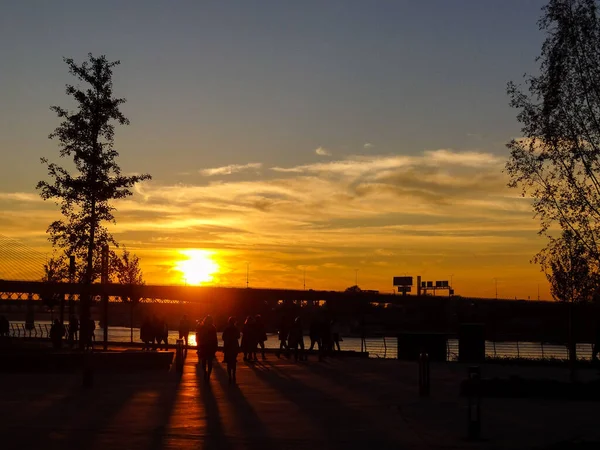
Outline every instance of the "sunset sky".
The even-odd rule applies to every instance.
[[[116,143],[123,172],[149,172],[154,180],[136,187],[134,196],[117,204],[115,238],[140,257],[148,283],[182,283],[179,261],[199,252],[218,266],[212,282],[220,285],[245,286],[247,270],[249,286],[303,288],[324,289],[344,289],[357,281],[361,288],[392,292],[393,275],[421,275],[424,280],[452,280],[457,294],[494,298],[497,283],[499,298],[538,298],[550,298],[545,276],[529,261],[544,244],[528,200],[508,188],[503,168],[509,154],[505,145],[520,129],[506,97],[506,83],[534,72],[543,36],[535,25],[544,2],[536,0],[326,1],[117,1],[3,1],[0,7],[0,234],[17,239],[44,255],[51,251],[44,230],[60,213],[54,203],[41,201],[34,185],[47,175],[38,158],[58,159],[58,145],[46,137],[59,124],[49,105],[71,106],[63,85],[74,82],[61,58],[66,55],[81,63],[89,52],[122,62],[114,76],[115,94],[128,98],[122,109],[132,125],[116,129]]]

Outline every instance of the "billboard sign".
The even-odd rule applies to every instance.
[[[404,276],[400,277],[393,277],[393,285],[396,286],[412,286],[413,282],[413,277],[411,276]]]

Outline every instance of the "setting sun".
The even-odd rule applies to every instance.
[[[185,250],[180,252],[188,258],[175,262],[175,269],[181,273],[182,280],[187,284],[196,285],[213,281],[213,274],[219,271],[219,266],[212,258],[212,253],[205,250]]]

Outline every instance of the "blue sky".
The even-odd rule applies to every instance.
[[[53,104],[68,105],[63,86],[71,81],[61,57],[83,60],[88,52],[122,60],[115,72],[115,92],[129,100],[123,108],[132,125],[118,130],[116,141],[124,171],[149,172],[155,177],[144,192],[172,192],[177,186],[200,190],[203,203],[211,199],[220,204],[241,190],[258,189],[252,201],[260,205],[284,194],[264,195],[276,183],[311,182],[306,173],[332,176],[340,166],[380,167],[373,162],[409,156],[411,171],[431,165],[431,158],[442,165],[451,154],[470,167],[474,156],[495,164],[491,177],[498,178],[495,195],[511,199],[517,193],[506,191],[500,174],[507,152],[503,144],[520,133],[505,92],[506,84],[536,70],[535,60],[543,38],[536,25],[544,2],[531,0],[457,1],[360,1],[168,2],[164,1],[44,2],[0,2],[0,53],[4,59],[0,83],[0,192],[12,195],[10,208],[24,215],[36,210],[31,204],[15,202],[15,193],[35,194],[34,184],[45,175],[38,157],[56,155],[56,144],[46,138],[58,122],[48,108]],[[373,216],[351,214],[353,208],[318,225],[334,233],[355,232],[365,223],[388,227],[439,220],[438,225],[457,220],[453,215],[469,214],[459,202],[441,219],[421,212],[418,220],[395,217],[406,213],[407,198],[399,198],[396,210]],[[538,240],[524,249],[522,243],[514,243],[515,254],[501,264],[523,268],[530,278],[540,276],[537,269],[524,264],[543,243]],[[308,202],[334,197],[374,172],[329,186],[325,186]],[[522,225],[506,227],[529,243],[536,233],[530,212],[522,208]],[[277,252],[268,260],[277,265],[297,248],[283,244],[290,235],[280,235]],[[7,228],[4,233],[25,239],[43,239],[44,226],[40,223],[30,237]],[[447,260],[453,246],[442,251],[441,274],[459,263]],[[181,243],[184,247],[222,248],[211,240]],[[403,264],[396,244],[391,245],[390,268]],[[470,212],[478,211],[473,199],[489,200],[489,189],[470,197]],[[141,239],[125,233],[120,237],[144,253]],[[255,230],[251,231],[259,249],[265,237]],[[373,286],[382,285],[387,274],[371,278]],[[341,263],[304,261],[306,267]],[[497,251],[482,246],[482,252],[494,258]],[[455,234],[442,226],[438,231],[447,238]],[[500,222],[519,208],[508,207]],[[386,248],[387,239],[381,234],[381,244],[372,246]],[[240,244],[230,252],[251,250]],[[514,295],[526,295],[522,287]],[[147,193],[146,204],[155,197]],[[38,206],[50,214],[48,205]],[[422,196],[409,201],[424,201]]]

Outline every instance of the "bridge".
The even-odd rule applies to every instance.
[[[110,283],[85,285],[77,283],[49,283],[38,281],[24,281],[0,280],[0,300],[27,300],[31,298],[38,299],[46,295],[54,294],[79,296],[85,292],[94,296],[107,296],[118,301],[122,298],[133,298],[138,299],[142,302],[178,302],[200,303],[211,302],[217,299],[221,302],[230,300],[243,301],[250,301],[258,298],[269,303],[281,301],[305,301],[309,302],[350,300],[359,299],[364,302],[385,303],[399,303],[400,296],[389,294],[383,294],[370,291],[364,292],[348,292],[313,290],[301,290],[269,288],[249,288],[206,286],[156,285],[127,285]]]

